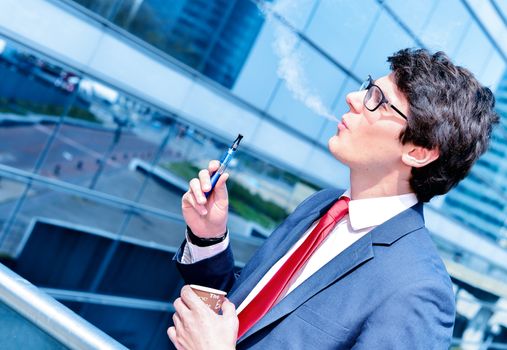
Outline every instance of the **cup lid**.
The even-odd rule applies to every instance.
[[[220,295],[227,295],[227,293],[223,291],[220,290],[207,287],[193,284],[188,285],[193,289],[195,289],[203,291]]]

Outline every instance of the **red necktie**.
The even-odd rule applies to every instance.
[[[298,271],[308,260],[312,254],[333,229],[336,223],[344,217],[348,212],[348,206],[349,198],[342,197],[323,215],[319,222],[302,244],[298,247],[288,259],[261,290],[243,310],[238,314],[239,322],[238,340],[243,335],[260,319],[268,312],[278,299],[287,286],[289,282]]]

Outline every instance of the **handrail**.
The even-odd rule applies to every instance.
[[[0,263],[0,300],[37,326],[69,348],[79,350],[86,350],[99,349],[104,350],[123,349],[127,348],[97,328],[45,293],[41,291],[29,282],[13,272]]]

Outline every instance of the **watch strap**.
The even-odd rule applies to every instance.
[[[225,232],[222,236],[218,237],[209,238],[205,238],[199,237],[193,233],[191,229],[187,225],[187,236],[190,242],[191,243],[199,247],[206,247],[214,245],[224,241],[227,236],[227,229]]]

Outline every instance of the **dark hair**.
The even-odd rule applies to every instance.
[[[467,69],[454,65],[444,52],[429,53],[426,49],[403,49],[388,58],[398,88],[408,100],[409,110],[407,127],[400,135],[400,141],[404,144],[409,142],[430,149],[439,148],[439,158],[426,166],[412,169],[410,184],[420,201],[426,202],[436,195],[445,194],[465,177],[476,160],[487,150],[493,126],[500,121],[494,109],[495,99],[490,89],[481,85]]]

